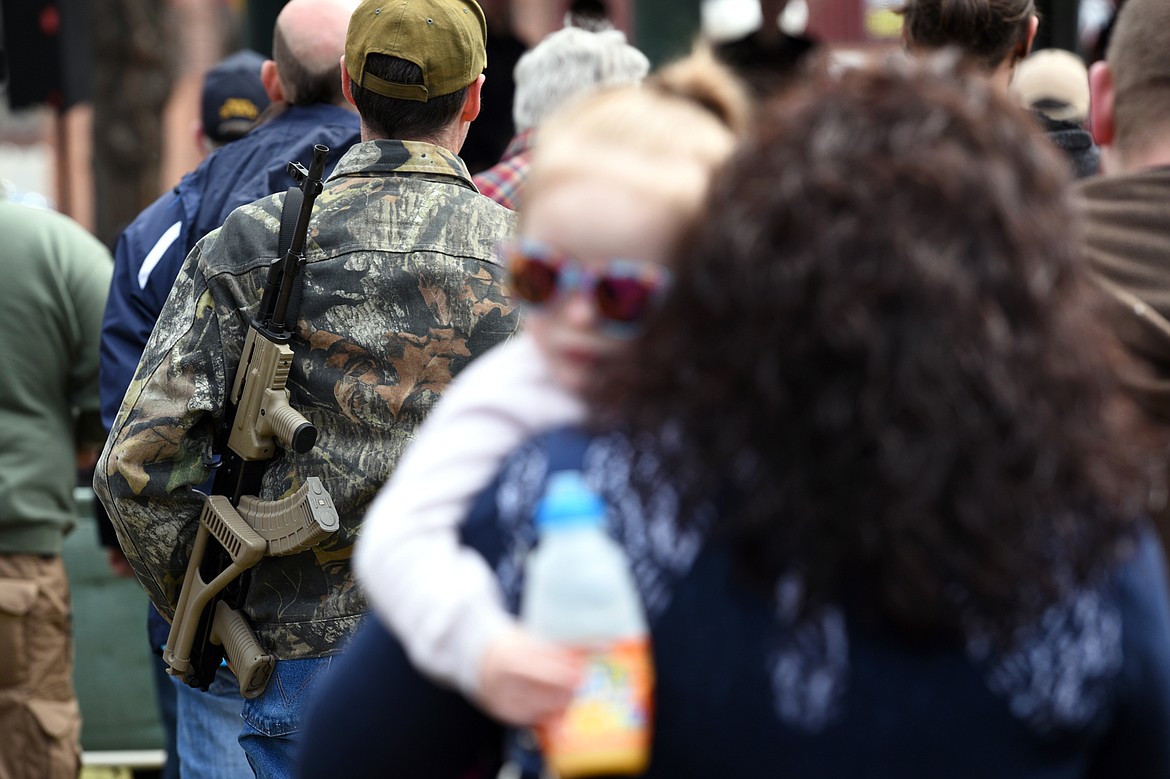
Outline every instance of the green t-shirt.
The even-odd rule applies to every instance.
[[[112,260],[105,246],[73,220],[54,212],[0,201],[0,334],[0,470],[0,554],[57,554],[77,515],[72,494],[77,481],[77,449],[80,444],[100,445],[103,437],[98,416],[98,363],[101,323],[112,272]]]

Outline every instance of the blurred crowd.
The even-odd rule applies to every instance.
[[[1034,45],[1043,20],[1034,0],[906,0],[900,45],[844,53],[797,26],[787,0],[708,2],[691,52],[656,65],[615,25],[603,0],[570,2],[562,26],[529,48],[476,0],[288,0],[273,23],[271,57],[243,48],[207,69],[192,139],[200,163],[138,215],[108,248],[70,219],[8,191],[0,200],[0,267],[12,288],[0,313],[6,369],[0,377],[0,755],[0,779],[77,777],[82,752],[63,540],[75,522],[77,473],[92,481],[110,570],[142,585],[168,777],[545,777],[595,775],[554,753],[575,701],[599,683],[588,652],[532,620],[533,556],[551,544],[544,498],[564,470],[577,473],[629,575],[648,664],[649,705],[636,711],[645,754],[624,772],[647,777],[1170,777],[1170,481],[1170,6],[1162,0],[1126,0],[1084,37],[1084,54]]]

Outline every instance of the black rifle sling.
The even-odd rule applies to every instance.
[[[283,258],[291,245],[293,234],[303,198],[303,193],[299,186],[292,186],[286,193],[283,205],[277,254],[277,258]]]
[[[300,187],[294,186],[287,191],[282,209],[280,233],[278,243],[278,261],[285,257],[291,245],[296,224],[303,200],[304,194]],[[299,315],[299,308],[303,294],[303,276],[298,273],[295,279],[289,302],[285,321],[290,323],[290,329],[294,329]]]

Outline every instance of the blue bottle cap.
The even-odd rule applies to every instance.
[[[605,505],[599,496],[587,487],[580,472],[572,469],[551,474],[547,483],[545,493],[538,507],[536,521],[538,528],[562,527],[586,524],[602,524],[605,514]]]

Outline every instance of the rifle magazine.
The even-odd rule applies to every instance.
[[[339,528],[339,517],[331,497],[319,477],[308,477],[303,485],[292,495],[277,501],[263,501],[253,496],[244,496],[239,503],[238,510],[254,531],[267,542],[267,554],[274,556],[284,556],[302,552],[320,543]]]

